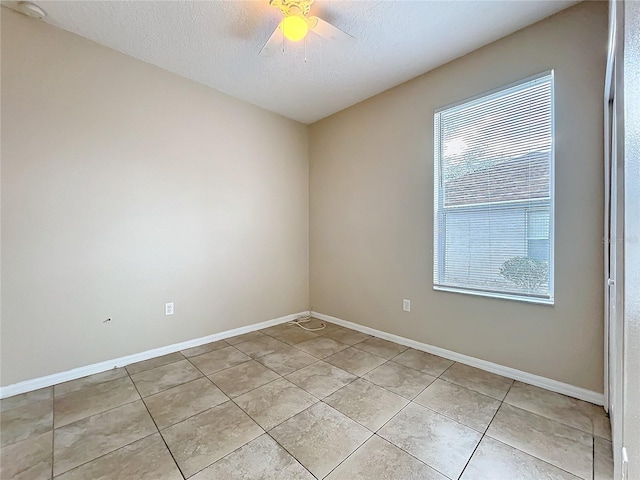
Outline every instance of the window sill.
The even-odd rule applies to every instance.
[[[544,305],[550,306],[554,306],[555,302],[553,297],[548,299],[546,298],[539,298],[497,293],[471,290],[467,290],[462,288],[439,286],[433,285],[433,290],[454,293],[458,293],[476,296],[507,300]]]

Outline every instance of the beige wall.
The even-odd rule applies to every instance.
[[[602,223],[603,219],[603,88],[606,51],[607,3],[585,2],[311,126],[310,133],[310,260],[311,307],[316,311],[437,346],[599,392],[603,389]],[[555,69],[556,129],[556,224],[555,307],[432,291],[433,209],[433,110],[549,69]],[[402,298],[412,299],[412,312],[402,312]]]
[[[1,386],[242,326],[309,308],[309,245],[310,241],[311,305],[314,310],[430,344],[597,391],[602,391],[602,94],[606,41],[606,3],[586,2],[311,126],[300,125],[63,31],[2,9],[2,257]],[[432,291],[433,109],[552,68],[556,71],[556,305],[552,307]],[[175,301],[176,316],[164,317],[163,303]],[[412,299],[412,313],[401,312],[401,298]]]
[[[308,309],[308,147],[306,127],[50,26],[2,8],[2,356],[1,385],[8,384],[191,339]],[[164,317],[163,303],[175,302],[176,315]],[[101,323],[107,317],[114,319],[109,325]]]

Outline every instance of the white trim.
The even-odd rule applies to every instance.
[[[310,311],[306,311],[265,321],[186,341],[114,359],[77,368],[70,370],[16,383],[0,388],[0,399],[31,391],[102,372],[134,363],[198,346],[215,341],[258,330],[290,321],[301,315],[308,315]]]
[[[476,290],[469,288],[459,287],[455,287],[444,285],[434,285],[432,290],[453,293],[459,293],[491,298],[539,304],[543,305],[554,306],[555,301],[553,297],[545,298],[547,297],[524,296],[526,295],[511,294],[504,292],[494,292],[486,290]]]
[[[327,315],[312,311],[311,315],[316,318],[352,329],[422,351],[436,355],[461,363],[516,380],[598,405],[604,405],[604,394],[526,372],[455,352],[431,345],[419,342],[364,326]]]

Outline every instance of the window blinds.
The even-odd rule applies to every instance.
[[[474,293],[511,297],[551,303],[553,299],[553,226],[552,180],[553,150],[553,73],[551,72],[478,98],[436,111],[434,118],[435,199],[434,210],[434,287]]]

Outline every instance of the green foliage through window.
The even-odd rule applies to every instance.
[[[500,275],[517,286],[530,292],[536,292],[548,281],[549,271],[549,267],[548,262],[538,260],[528,257],[513,257],[505,262],[500,268]]]

